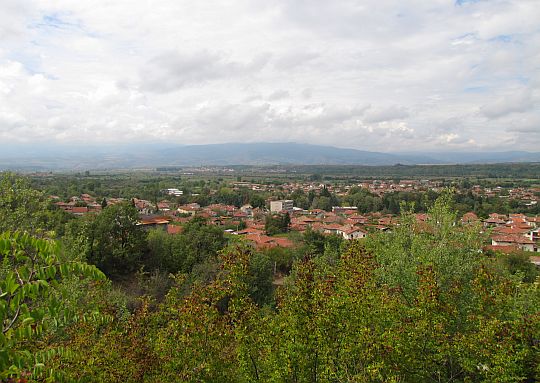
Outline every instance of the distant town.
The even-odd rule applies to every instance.
[[[258,249],[277,247],[295,247],[294,233],[303,233],[308,229],[328,235],[337,235],[347,240],[364,238],[375,232],[391,231],[395,226],[400,224],[401,217],[400,213],[391,213],[382,206],[371,211],[362,211],[361,206],[347,205],[358,192],[369,198],[383,198],[387,195],[400,196],[439,194],[448,186],[442,180],[417,179],[394,181],[387,180],[367,180],[354,184],[316,182],[283,182],[263,183],[243,181],[232,181],[215,188],[186,193],[181,188],[174,185],[160,190],[154,201],[135,197],[129,198],[116,198],[92,195],[87,193],[70,197],[66,200],[53,194],[49,197],[59,209],[77,216],[99,213],[105,206],[128,202],[135,206],[140,216],[139,225],[146,229],[160,229],[172,235],[182,232],[182,225],[194,218],[202,218],[210,225],[222,227],[228,234],[242,237]],[[497,200],[520,211],[506,214],[493,211],[485,212],[483,217],[473,211],[465,211],[460,218],[463,223],[476,225],[490,233],[490,243],[486,243],[486,250],[508,253],[515,251],[540,252],[540,217],[536,214],[540,197],[540,187],[507,187],[496,185],[488,187],[465,183],[456,193],[481,201]],[[246,192],[257,200],[256,207],[249,203],[234,204],[216,203],[204,203],[219,195],[225,186],[233,194],[241,195]],[[268,227],[269,218],[288,215],[287,225],[277,231],[281,234],[271,233]],[[423,222],[431,218],[424,212],[418,212],[413,215],[417,222]],[[327,204],[332,200],[343,202],[338,205]],[[297,198],[279,199],[278,196],[292,196]],[[321,201],[321,209],[315,206]],[[207,198],[200,198],[203,192]],[[183,176],[194,174],[187,172]],[[535,257],[534,262],[540,263]]]

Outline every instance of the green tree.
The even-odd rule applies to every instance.
[[[288,213],[280,214],[267,215],[265,218],[265,230],[268,235],[274,235],[280,233],[285,233],[289,231],[290,225],[290,216]]]
[[[324,252],[326,240],[324,234],[318,231],[314,231],[309,227],[303,234],[302,238],[306,246],[305,252],[308,254],[315,254],[322,255]]]
[[[249,295],[254,302],[260,306],[271,303],[273,292],[273,287],[272,283],[273,279],[273,265],[269,256],[263,252],[254,252],[250,258],[249,263],[249,283]]]
[[[265,199],[259,194],[255,193],[252,193],[249,199],[249,203],[250,203],[252,207],[257,208],[264,208],[266,203]]]
[[[139,219],[137,209],[128,203],[110,205],[97,216],[87,216],[72,223],[67,230],[68,234],[65,239],[67,247],[74,256],[78,252],[82,254],[87,262],[95,265],[107,275],[114,278],[131,273],[138,269],[142,263],[146,248],[145,233],[138,224]]]
[[[146,265],[151,269],[155,268],[172,273],[182,272],[186,273],[190,273],[196,265],[205,263],[209,260],[216,258],[216,254],[225,246],[226,240],[223,234],[223,230],[219,227],[207,225],[203,219],[195,218],[184,226],[184,230],[181,234],[171,235],[159,230],[150,231],[148,235],[148,241],[149,253]]]
[[[72,322],[79,313],[77,308],[66,306],[62,291],[62,281],[73,276],[91,278],[95,280],[105,279],[103,274],[94,267],[80,262],[62,260],[58,244],[50,240],[38,239],[27,234],[15,233],[16,234],[5,233],[0,236],[0,256],[2,260],[0,274],[0,381],[21,376],[36,378],[55,375],[56,372],[47,370],[47,362],[52,357],[63,350],[45,347],[39,342],[47,331],[55,331]],[[34,354],[30,352],[29,347],[35,347]]]
[[[0,179],[0,232],[7,231],[25,231],[30,233],[43,235],[46,231],[59,229],[67,219],[64,212],[54,209],[43,193],[32,188],[27,179],[23,178],[12,173],[3,173]]]

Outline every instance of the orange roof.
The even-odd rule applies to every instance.
[[[527,227],[529,228],[522,228],[503,226],[505,227],[500,227],[493,229],[494,233],[505,234],[524,234],[530,231],[533,228]]]
[[[294,247],[294,243],[290,240],[287,238],[274,238],[274,242],[275,242],[277,246],[286,248],[293,247]]]
[[[424,213],[419,213],[415,215],[417,221],[421,221],[423,222],[427,220],[428,219],[428,215]]]
[[[184,228],[182,226],[174,225],[168,225],[167,230],[168,234],[174,235],[172,234],[178,234],[182,232]]]
[[[351,228],[344,231],[347,234],[351,234],[355,232],[361,232],[365,234],[369,233],[365,230],[365,229],[357,227],[353,228]]]
[[[348,217],[348,219],[353,220],[366,220],[368,219],[364,216],[355,214],[356,215],[352,215]]]
[[[342,226],[342,225],[331,223],[333,224],[325,224],[322,226],[324,230],[339,230],[343,231],[347,229]]]
[[[465,213],[462,218],[462,221],[467,222],[475,221],[478,220],[478,216],[473,212],[467,212],[469,213]]]
[[[168,224],[170,220],[170,218],[166,217],[150,217],[152,218],[147,218],[141,219],[140,223],[138,224],[143,225],[164,224]]]
[[[506,223],[506,221],[495,217],[491,217],[489,218],[484,220],[485,223],[504,224]]]
[[[535,242],[528,238],[523,236],[517,235],[497,235],[492,237],[492,240],[496,242],[514,243],[523,244],[534,244]]]
[[[244,238],[254,243],[257,248],[270,248],[278,246],[281,247],[293,247],[294,243],[290,240],[286,238],[276,237],[271,237],[266,235],[256,234],[247,234]]]

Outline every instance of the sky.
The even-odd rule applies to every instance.
[[[420,151],[445,151],[540,150],[540,0],[463,0],[459,1],[425,0],[310,0],[224,0],[220,1],[148,0],[0,0],[0,142],[75,145],[158,142],[181,144],[201,144],[235,142],[297,142],[387,152]]]

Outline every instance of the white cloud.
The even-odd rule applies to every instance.
[[[205,51],[201,51],[187,54],[179,52],[167,52],[153,58],[144,65],[140,72],[140,81],[142,89],[152,92],[168,92],[176,90],[189,85],[200,85],[208,81],[223,78],[229,79],[244,76],[263,68],[267,61],[267,57],[263,56],[258,56],[245,63],[228,60],[222,55]]]
[[[368,123],[382,122],[387,121],[391,121],[404,118],[409,116],[409,115],[405,108],[398,106],[394,105],[388,107],[371,109],[367,111],[364,121]]]
[[[289,92],[286,90],[276,90],[269,95],[268,98],[269,101],[273,101],[282,99],[287,98],[290,96]]]
[[[506,131],[523,133],[529,136],[532,135],[536,135],[539,139],[540,125],[540,113],[536,112],[538,113],[534,115],[527,115],[521,118],[515,118],[508,122],[508,127]]]
[[[7,0],[0,2],[0,139],[69,142],[108,142],[136,140],[162,140],[185,143],[205,143],[235,141],[295,141],[351,147],[368,150],[403,150],[404,146],[427,150],[434,148],[479,148],[539,150],[538,108],[540,104],[539,31],[540,8],[536,0],[503,0],[456,3],[444,0],[402,2],[397,0],[291,1],[284,0],[219,2],[211,1],[164,0],[157,3],[133,1]]]
[[[515,90],[503,97],[501,97],[490,103],[481,107],[480,112],[488,118],[498,118],[513,113],[520,113],[525,112],[533,108],[533,104],[532,95],[530,90]]]

